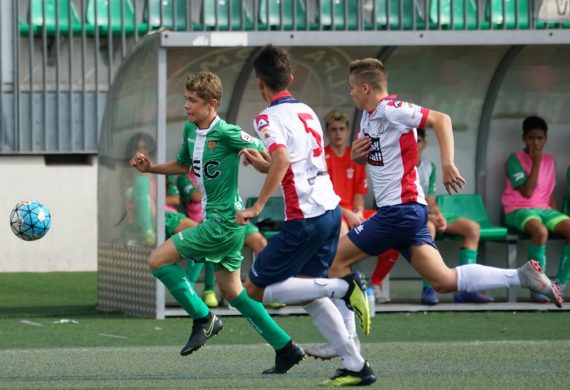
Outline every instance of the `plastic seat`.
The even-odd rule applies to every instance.
[[[93,34],[97,28],[101,35],[106,35],[110,32],[115,35],[121,34],[124,27],[125,35],[132,35],[134,32],[134,24],[135,20],[134,9],[131,0],[88,0],[86,10],[86,24],[89,28],[87,29],[89,34]],[[95,3],[97,3],[97,19],[95,16]],[[109,16],[109,6],[110,8],[110,19]],[[123,3],[124,5],[124,15],[123,12]]]
[[[530,20],[528,0],[491,0],[487,3],[486,14],[486,18],[492,22],[495,28],[520,29],[528,29],[530,26]],[[505,5],[504,9],[505,11],[503,16],[503,1]]]
[[[284,199],[281,197],[270,197],[268,200],[264,208],[259,216],[251,219],[251,222],[258,226],[258,227],[265,238],[269,239],[279,233],[281,226],[285,219],[285,212]],[[252,197],[247,199],[246,203],[246,207],[251,207],[257,199],[257,197]]]
[[[165,28],[174,31],[185,31],[190,30],[190,25],[187,26],[186,20],[187,14],[187,2],[184,0],[149,0],[147,3],[145,0],[145,7],[143,13],[143,22],[139,28],[139,32],[145,32]],[[200,28],[199,23],[191,22],[192,30],[197,30]],[[161,3],[162,5],[162,20],[161,17]]]
[[[443,214],[465,217],[477,222],[480,226],[480,240],[499,241],[505,241],[507,238],[507,228],[493,225],[489,219],[486,208],[481,197],[477,194],[460,194],[456,195],[441,195],[437,197],[437,202]]]
[[[44,0],[31,0],[29,11],[29,28],[35,36],[42,34],[45,26],[47,35],[52,36],[56,34],[56,27],[59,27],[59,32],[62,35],[69,35],[70,33],[77,33],[81,32],[82,28],[81,20],[78,15],[74,3],[69,0],[59,0],[57,13],[56,10],[56,0],[45,0],[45,20],[44,17]],[[22,22],[20,22],[20,30],[22,33]],[[57,24],[58,20],[59,18],[59,26]],[[71,17],[70,14],[70,7],[71,9]]]
[[[375,0],[375,18],[378,29],[383,29],[398,30],[410,30],[414,29],[414,13],[415,15],[415,29],[421,29],[425,28],[425,20],[422,16],[412,0]],[[400,8],[401,10],[401,18],[400,15]]]
[[[22,36],[26,36],[29,34],[30,30],[30,29],[29,25],[25,22],[19,19],[18,20],[18,25],[19,31]]]
[[[253,30],[254,24],[253,19],[244,2],[233,0],[231,2],[231,10],[230,7],[229,0],[204,0],[203,3],[202,18],[202,22],[207,30],[236,31]]]
[[[314,20],[310,21],[307,20],[307,12],[305,3],[301,0],[260,0],[259,7],[259,29],[262,30],[285,30],[289,31],[294,29],[301,30],[316,30],[318,27]],[[293,12],[295,15],[295,21],[293,21]],[[292,9],[295,4],[295,10]]]
[[[478,10],[475,0],[439,0],[430,2],[429,17],[430,27],[438,27],[438,15],[439,17],[439,22],[443,29],[450,29],[451,28],[460,30],[464,29],[473,30],[477,29]],[[487,20],[480,20],[480,29],[489,29],[489,24]],[[439,16],[438,13],[438,7],[439,9]]]
[[[359,21],[358,12],[358,0],[321,0],[320,5],[320,9],[316,10],[317,17],[324,29],[329,30],[357,30]],[[371,29],[370,22],[366,23],[363,23],[364,29]]]

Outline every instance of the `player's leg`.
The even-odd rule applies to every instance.
[[[216,280],[214,268],[213,264],[207,261],[205,265],[204,282],[204,289],[202,297],[207,306],[211,308],[217,307],[219,303],[215,292],[215,288]]]
[[[390,249],[378,255],[375,267],[370,278],[370,282],[371,286],[374,291],[375,299],[377,303],[384,303],[389,302],[389,298],[385,297],[382,290],[382,283],[385,278],[389,273],[395,265],[400,255],[398,250]]]
[[[445,231],[448,234],[462,237],[463,240],[459,255],[459,265],[473,264],[477,263],[478,247],[480,235],[480,225],[475,221],[465,218],[454,218],[452,217],[447,219],[448,221],[447,227]],[[454,300],[459,303],[488,303],[493,301],[493,298],[481,292],[459,292],[454,295]]]
[[[264,249],[267,244],[267,240],[259,231],[256,226],[250,223],[251,224],[246,225],[246,233],[245,238],[244,245],[251,249],[256,256],[258,256],[260,252]]]
[[[521,218],[521,216],[527,216],[527,221],[519,224],[521,230],[530,236],[530,241],[527,247],[527,260],[536,260],[543,270],[546,270],[547,265],[546,252],[546,245],[548,238],[548,230],[538,215],[536,215],[530,210],[526,210],[518,210],[513,213]],[[541,303],[549,303],[549,298],[542,294],[531,291],[531,299],[536,302]]]
[[[262,304],[250,298],[243,287],[241,282],[239,269],[231,271],[225,268],[220,268],[215,272],[219,287],[225,299],[242,314],[252,325],[255,330],[273,347],[276,352],[275,365],[270,369],[264,371],[263,374],[281,374],[285,373],[292,367],[304,358],[304,350],[296,344],[286,332],[282,330],[276,322],[269,315]]]
[[[560,256],[559,267],[556,277],[556,282],[562,294],[564,293],[565,286],[570,278],[570,218],[564,214],[558,213],[560,214],[558,218],[553,218],[547,222],[547,227],[566,239],[566,244],[564,245]]]
[[[194,321],[192,334],[195,334],[194,329],[197,325],[208,324],[213,321],[215,317],[210,312],[208,308],[195,292],[192,287],[185,271],[180,267],[176,263],[182,259],[171,238],[169,239],[152,252],[150,257],[149,264],[153,275],[162,282],[175,299]],[[201,347],[203,343],[183,348],[181,354],[186,355],[191,353]],[[191,335],[190,340],[193,340]]]

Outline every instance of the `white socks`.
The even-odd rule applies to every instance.
[[[343,366],[347,369],[353,371],[360,371],[364,366],[365,361],[358,351],[343,322],[343,319],[336,307],[330,299],[326,298],[321,298],[303,307],[311,317],[315,325],[320,331],[328,342],[335,350],[343,360]]]
[[[355,315],[353,311],[348,308],[344,300],[340,299],[333,299],[333,302],[341,314],[345,325],[351,338],[358,338],[356,328],[356,324]]]
[[[456,267],[457,277],[457,291],[473,292],[491,289],[517,287],[521,285],[517,269],[504,269],[480,265],[478,264],[470,264]]]
[[[263,303],[279,303],[286,304],[310,302],[316,299],[328,297],[329,298],[341,297],[345,295],[348,290],[348,283],[342,279],[312,278],[305,278],[291,277],[281,282],[270,285],[265,288],[263,298]]]

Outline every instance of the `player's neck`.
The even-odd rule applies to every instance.
[[[340,157],[344,155],[346,151],[347,146],[343,144],[344,145],[333,145],[331,144],[329,145],[331,149],[336,155]]]
[[[369,113],[374,111],[377,107],[379,103],[389,95],[387,91],[381,91],[383,92],[378,92],[372,95],[369,100],[365,107],[365,110],[369,112]]]

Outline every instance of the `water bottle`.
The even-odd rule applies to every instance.
[[[371,318],[375,316],[375,296],[374,291],[372,287],[368,287],[366,291],[366,294],[369,306]]]

